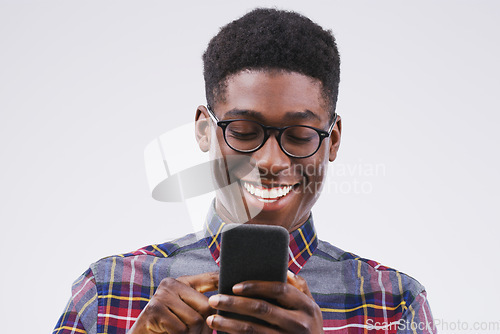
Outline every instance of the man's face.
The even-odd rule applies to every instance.
[[[314,204],[319,196],[327,170],[327,163],[335,159],[340,139],[340,121],[335,127],[330,138],[325,139],[315,154],[307,158],[293,158],[286,155],[279,146],[276,136],[277,132],[272,130],[268,139],[260,149],[252,153],[239,153],[230,148],[224,140],[223,131],[209,117],[207,110],[203,107],[199,107],[196,118],[210,123],[210,128],[197,125],[197,134],[201,148],[204,141],[209,147],[211,159],[216,162],[214,173],[227,176],[232,180],[238,180],[231,189],[217,191],[216,210],[223,219],[230,222],[248,222],[254,224],[281,225],[291,232],[306,221]],[[327,103],[322,95],[321,81],[295,72],[261,71],[242,71],[230,77],[227,81],[224,98],[211,107],[219,120],[244,119],[257,121],[268,126],[282,127],[292,125],[306,125],[327,131],[330,125],[330,116]],[[241,209],[236,203],[243,203],[247,214],[243,220]],[[234,162],[234,156],[244,158],[244,162]]]

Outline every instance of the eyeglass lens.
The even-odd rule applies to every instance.
[[[225,137],[229,146],[239,151],[246,152],[252,151],[261,146],[265,138],[265,130],[262,126],[255,122],[242,120],[229,123],[225,131]],[[283,131],[281,138],[281,145],[284,150],[291,155],[299,157],[307,156],[315,152],[319,146],[320,138],[319,134],[314,130],[310,128],[302,126],[292,126]]]

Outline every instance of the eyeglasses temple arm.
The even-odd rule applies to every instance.
[[[336,112],[334,118],[333,122],[330,127],[328,131],[328,135],[331,135],[331,131],[332,132],[334,127],[337,122],[338,115]]]
[[[219,121],[215,114],[213,112],[210,106],[207,103],[207,109],[212,120],[217,124]]]

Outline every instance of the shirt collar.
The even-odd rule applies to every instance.
[[[288,266],[289,270],[297,275],[317,248],[318,241],[311,214],[305,223],[297,229],[290,233],[289,252],[289,259]],[[221,240],[221,230],[226,223],[218,216],[215,210],[215,201],[210,207],[205,226],[205,239],[209,249],[217,265],[219,265],[220,248]]]

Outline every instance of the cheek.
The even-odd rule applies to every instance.
[[[327,166],[329,166],[325,163],[321,163],[318,167],[317,171],[318,177],[319,178],[323,181],[326,175],[327,170]]]
[[[211,133],[211,137],[209,155],[211,160],[214,160],[220,158],[224,152],[225,147],[225,143],[222,135],[218,129],[219,128],[212,128]]]
[[[211,136],[209,154],[209,159],[211,164],[212,174],[216,185],[218,189],[226,187],[229,183],[227,172],[223,157],[223,153],[222,151],[223,147],[219,137],[216,130],[212,128],[211,132]]]
[[[323,187],[327,172],[328,168],[327,157],[326,162],[322,155],[320,159],[312,159],[307,163],[302,165],[304,173],[303,174],[307,181],[303,188],[304,196],[310,199],[310,201],[303,201],[309,203],[309,205],[313,205],[319,196]]]
[[[301,165],[301,169],[304,171],[304,175],[308,178],[310,182],[318,183],[323,181],[326,175],[328,164],[328,158],[323,158],[319,159],[310,159],[306,164]]]
[[[318,157],[320,158],[316,160],[316,170],[317,178],[318,182],[323,182],[326,176],[328,170],[329,160],[328,150],[326,148],[317,153],[321,153]]]

